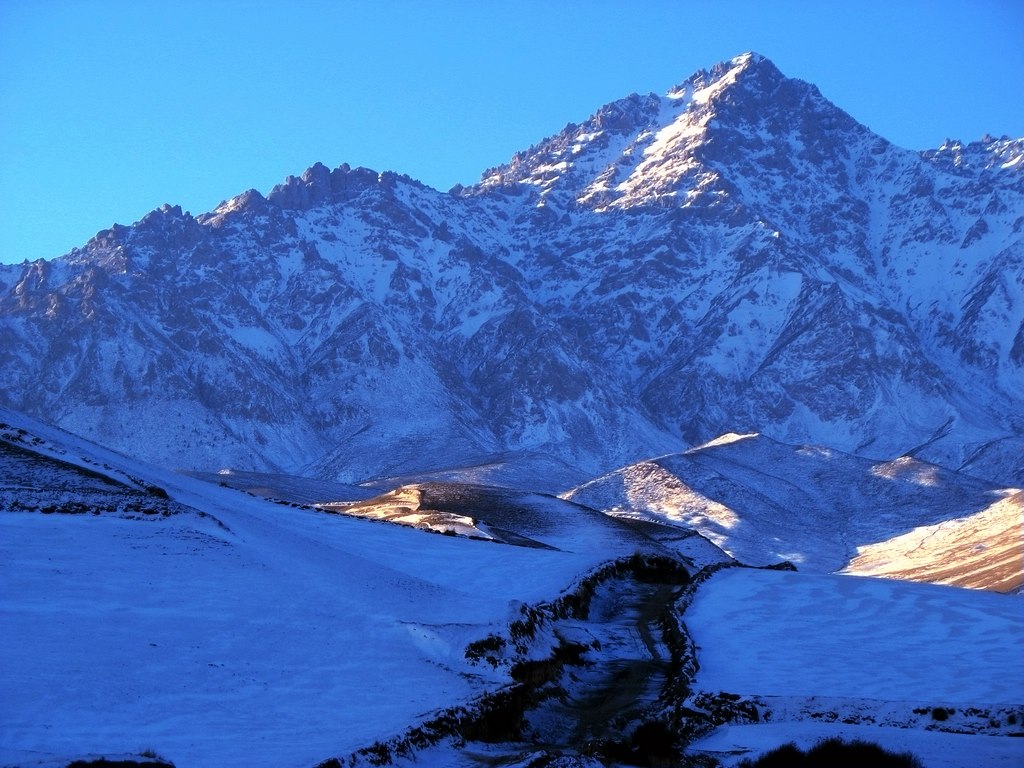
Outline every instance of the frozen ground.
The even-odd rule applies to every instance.
[[[18,511],[0,512],[0,724],[0,765],[59,765],[84,754],[126,754],[151,748],[182,767],[236,765],[305,768],[398,733],[438,709],[467,700],[506,681],[505,672],[465,661],[465,646],[518,618],[521,605],[553,598],[591,568],[636,548],[623,543],[620,527],[595,513],[548,532],[555,548],[518,547],[446,536],[283,505],[137,463],[27,421],[42,438],[34,447],[67,463],[97,468],[120,481],[129,477],[164,488],[183,509],[168,517],[130,519],[114,514],[47,514]],[[3,498],[17,497],[21,488],[4,487]]]
[[[284,504],[148,466],[2,410],[3,475],[0,482],[0,766],[60,768],[81,755],[119,756],[153,749],[181,767],[233,765],[305,768],[397,735],[443,708],[467,702],[508,682],[508,668],[467,662],[466,644],[506,630],[524,606],[554,598],[601,564],[640,549],[676,552],[706,563],[724,559],[705,541],[668,525],[617,519],[546,496],[463,486],[421,484],[417,492],[427,508],[453,515],[472,515],[475,525],[532,545],[520,546],[441,535]],[[696,694],[732,692],[772,717],[759,731],[733,727],[710,735],[700,748],[733,750],[724,740],[744,739],[750,750],[840,727],[815,720],[814,712],[835,711],[862,728],[873,718],[878,739],[915,738],[946,760],[950,735],[928,735],[931,707],[951,708],[948,725],[976,729],[972,749],[1007,760],[1019,758],[1024,739],[1009,738],[1008,713],[1019,712],[1017,730],[1024,724],[1024,687],[1019,660],[1024,650],[1024,618],[1018,598],[998,594],[848,577],[729,568],[705,583],[685,618],[700,649]],[[45,514],[37,503],[55,492],[64,510],[78,510],[77,500],[94,493],[94,513]],[[478,758],[439,749],[421,757],[466,766]],[[601,637],[605,657],[622,656],[611,636]],[[1000,720],[998,728],[968,708]],[[499,748],[481,759],[503,759]]]
[[[696,696],[726,692],[756,704],[762,724],[726,725],[691,747],[737,761],[742,754],[762,751],[794,739],[805,746],[832,735],[863,738],[917,752],[927,766],[1010,765],[1024,762],[1024,739],[1009,737],[1024,730],[1024,612],[1018,597],[936,586],[860,578],[729,568],[702,585],[684,618],[696,644],[700,668],[695,683]],[[939,728],[978,731],[971,736],[933,731]],[[936,706],[947,712],[940,720],[931,715]]]

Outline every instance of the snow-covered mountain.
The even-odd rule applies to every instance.
[[[832,104],[812,85],[786,77],[766,58],[747,53],[687,79],[664,95],[628,96],[484,173],[480,184],[443,193],[396,174],[317,164],[264,195],[250,190],[197,217],[167,205],[131,226],[115,226],[60,259],[0,267],[0,402],[162,465],[292,472],[348,481],[482,465],[557,469],[559,488],[642,458],[678,451],[728,432],[758,432],[791,443],[815,443],[881,460],[908,454],[1011,486],[1024,478],[1024,140],[990,139],[918,153],[893,146]]]
[[[1019,591],[1024,583],[1024,490],[995,488],[990,483],[905,456],[891,461],[873,461],[818,446],[791,446],[754,434],[727,435],[687,451],[638,462],[588,482],[564,494],[566,499],[616,516],[667,523],[698,532],[737,560],[756,566],[789,560],[801,571],[886,576],[1010,592]]]

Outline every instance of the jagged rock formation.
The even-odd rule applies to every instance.
[[[758,431],[786,442],[815,442],[879,459],[908,453],[1005,484],[1024,483],[1019,459],[1024,428],[1024,140],[991,139],[919,153],[894,147],[830,103],[812,85],[783,76],[768,59],[749,53],[691,77],[665,95],[628,96],[485,173],[479,185],[441,193],[397,174],[317,165],[263,195],[251,190],[198,217],[166,205],[130,227],[116,226],[60,259],[0,267],[0,402],[156,462],[201,469],[223,467],[301,472],[347,481],[525,456],[540,477],[548,466],[577,468],[581,477],[733,431]]]

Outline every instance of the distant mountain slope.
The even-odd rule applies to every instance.
[[[1024,586],[1024,491],[1016,490],[977,513],[917,528],[889,540],[858,547],[858,553],[842,572],[858,575],[890,577],[1007,592],[1020,592]]]
[[[248,191],[197,217],[167,205],[129,227],[115,226],[61,259],[0,267],[0,401],[139,456],[177,467],[304,473],[350,482],[370,477],[422,475],[517,456],[589,477],[643,457],[671,452],[730,431],[757,431],[786,442],[812,442],[879,459],[908,454],[1009,485],[1024,485],[1019,458],[1024,422],[1024,140],[991,139],[919,153],[894,147],[830,103],[813,85],[786,77],[764,57],[746,54],[690,77],[665,95],[627,96],[485,173],[479,185],[442,193],[395,174],[317,164],[264,195]]]
[[[788,446],[759,435],[729,435],[700,447],[627,466],[563,494],[566,499],[617,515],[667,521],[700,533],[740,561],[761,566],[789,559],[801,570],[879,575],[1008,591],[1019,590],[1024,582],[1024,532],[1022,492],[1002,490],[988,483],[910,458],[879,463],[818,446]]]

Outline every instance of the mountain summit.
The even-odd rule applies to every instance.
[[[317,164],[263,195],[253,189],[197,217],[167,205],[129,227],[115,226],[60,259],[0,268],[0,402],[153,461],[185,467],[288,470],[350,481],[469,465],[499,467],[503,481],[539,474],[554,488],[650,455],[675,452],[727,432],[759,432],[785,442],[814,442],[875,459],[910,454],[1007,484],[1024,484],[1024,142],[991,138],[918,153],[893,146],[829,102],[813,85],[785,77],[768,59],[751,52],[693,75],[664,95],[628,95],[485,173],[477,185],[442,193],[398,174]]]
[[[663,96],[634,94],[604,107],[580,125],[569,125],[560,133],[515,156],[509,164],[487,171],[477,191],[509,184],[532,184],[547,201],[599,210],[670,204],[677,197],[682,204],[712,203],[716,195],[736,191],[732,178],[742,157],[753,154],[780,173],[796,171],[795,162],[802,158],[818,163],[829,154],[826,142],[847,138],[844,133],[869,132],[824,99],[814,86],[784,77],[771,61],[757,54],[749,53],[695,74]]]

